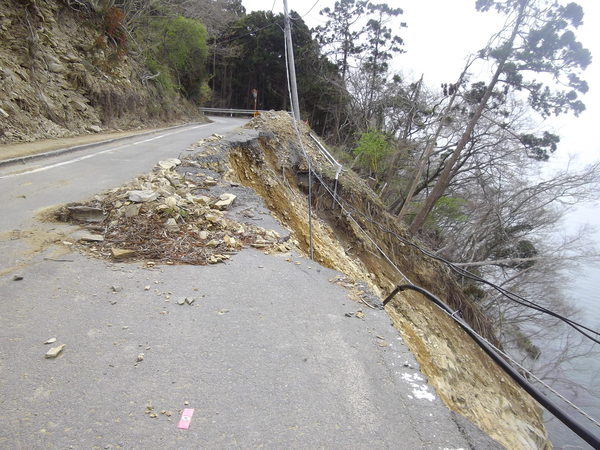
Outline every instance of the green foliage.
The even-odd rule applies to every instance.
[[[178,16],[171,18],[154,20],[151,25],[150,30],[156,43],[150,52],[148,59],[148,67],[156,72],[160,71],[159,82],[167,91],[177,87],[190,100],[199,101],[206,92],[202,93],[202,87],[206,77],[206,57],[208,52],[206,42],[206,31],[203,24],[196,20]]]
[[[403,14],[402,8],[391,8],[386,3],[380,4],[369,3],[367,7],[373,18],[369,19],[366,25],[365,30],[369,44],[366,48],[367,59],[364,67],[374,76],[386,73],[388,69],[388,61],[392,59],[394,53],[402,53],[403,40],[398,36],[393,34],[393,29],[386,25],[391,19]],[[406,23],[401,23],[399,27],[406,27]]]
[[[466,221],[466,216],[463,211],[463,207],[466,203],[466,199],[447,196],[442,196],[436,203],[429,217],[426,225],[433,226],[433,228],[439,228],[451,224],[462,222]]]
[[[216,69],[212,79],[212,88],[215,98],[215,103],[220,100],[229,107],[253,108],[254,100],[251,94],[252,89],[258,89],[258,109],[289,109],[286,72],[284,40],[282,30],[284,25],[283,14],[276,15],[270,12],[257,11],[244,16],[229,27],[227,35],[215,43]],[[322,133],[332,123],[326,119],[328,112],[340,102],[339,93],[332,81],[337,82],[339,78],[336,66],[321,55],[318,46],[312,37],[311,32],[300,16],[292,12],[292,35],[296,60],[296,69],[301,113],[314,129]]]
[[[369,169],[371,173],[376,175],[380,173],[382,169],[382,163],[391,150],[391,146],[388,137],[379,131],[375,130],[372,130],[361,134],[356,146],[353,150],[353,152],[356,156],[358,161],[365,167]]]
[[[530,134],[524,134],[519,137],[520,140],[526,149],[529,157],[541,161],[547,161],[551,153],[555,152],[560,141],[560,137],[554,134],[544,131],[543,135],[540,137]]]
[[[152,74],[158,74],[155,80],[162,89],[164,93],[168,94],[172,94],[177,92],[177,85],[174,81],[170,73],[170,68],[165,64],[161,64],[151,57],[149,57],[146,62],[148,68]]]
[[[204,104],[212,99],[212,91],[206,80],[204,80],[200,86],[199,99],[200,104]]]
[[[507,15],[514,15],[523,8],[517,41],[511,43],[505,42],[496,47],[482,51],[480,55],[504,62],[502,82],[513,89],[527,93],[530,106],[544,117],[570,112],[577,115],[586,109],[578,95],[588,92],[588,84],[580,78],[580,74],[591,62],[591,53],[578,41],[574,32],[583,22],[583,9],[577,4],[572,2],[565,5],[543,0],[478,0],[475,7],[480,11],[496,10]],[[530,78],[542,73],[549,74],[556,83],[549,85]]]
[[[357,22],[359,17],[363,16],[368,2],[365,0],[340,0],[335,3],[333,9],[327,7],[320,11],[320,14],[326,17],[328,22],[323,26],[319,26],[315,29],[318,42],[325,50],[327,55],[332,57],[341,72],[342,79],[345,81],[350,62],[349,59],[360,54],[365,48],[359,42],[364,30],[353,27]]]

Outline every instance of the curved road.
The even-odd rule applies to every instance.
[[[342,448],[347,449],[408,448],[498,448],[497,444],[447,408],[435,396],[384,310],[365,309],[362,316],[350,314],[361,308],[343,288],[329,281],[338,274],[296,255],[267,255],[253,249],[243,250],[228,263],[211,266],[161,265],[151,268],[139,263],[113,263],[48,245],[64,236],[66,225],[32,221],[35,210],[60,203],[83,200],[150,170],[158,160],[180,155],[190,144],[213,133],[224,133],[245,121],[219,118],[212,124],[193,125],[25,164],[0,168],[0,448],[32,449],[67,448],[195,449],[200,448]],[[67,346],[57,359],[44,359],[50,337]],[[183,408],[195,408],[189,431],[176,428]],[[176,303],[186,297],[196,300],[191,306]]]
[[[0,218],[0,232],[5,231],[21,224],[30,217],[34,211],[56,204],[83,200],[106,189],[120,185],[138,175],[148,172],[159,160],[178,156],[184,152],[188,146],[214,133],[223,134],[246,123],[247,119],[212,117],[213,123],[197,124],[124,139],[108,144],[99,143],[90,148],[21,164],[0,167],[0,203],[3,209]]]

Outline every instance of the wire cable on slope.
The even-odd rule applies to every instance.
[[[559,314],[519,295],[505,289],[456,265],[449,261],[421,247],[415,243],[399,235],[395,232],[388,229],[378,222],[373,220],[363,213],[350,206],[346,207],[359,215],[364,219],[377,227],[383,232],[391,235],[403,243],[412,246],[427,256],[437,260],[447,265],[458,274],[465,277],[485,284],[491,287],[509,299],[518,304],[538,311],[556,318],[560,320],[581,334],[595,343],[600,344],[600,340],[591,335],[600,336],[599,332]],[[323,185],[325,184],[320,180]]]
[[[313,171],[310,158],[305,149],[296,119],[292,115],[292,119],[297,137],[308,166],[309,178],[309,192],[308,197],[309,219],[310,247],[311,259],[314,259],[312,236],[312,175],[314,174],[321,184],[339,205],[348,218],[352,220],[384,257],[399,273],[409,284],[397,287],[384,302],[384,306],[400,289],[412,289],[425,295],[436,303],[441,309],[458,323],[488,354],[507,373],[541,404],[587,442],[600,449],[600,439],[592,434],[541,394],[511,366],[498,355],[501,354],[508,359],[522,368],[518,363],[480,336],[463,320],[455,315],[445,304],[427,291],[414,285],[364,229],[331,191],[317,172]],[[487,283],[512,300],[523,305],[551,315],[560,319],[581,333],[595,342],[600,342],[583,331],[579,327],[586,329],[596,334],[597,332],[566,318],[508,291],[485,280],[480,281]],[[450,262],[427,252],[415,244],[388,230],[384,230],[380,224],[368,218],[361,213],[364,218],[377,225],[381,229],[410,244],[425,254],[448,264],[453,270],[467,274],[474,279],[479,278],[467,271],[459,268]],[[543,384],[574,408],[579,413],[598,426],[598,422],[592,417],[550,387],[534,376],[534,378]],[[287,58],[289,48],[285,44],[287,85],[291,103],[290,73]],[[514,297],[520,298],[522,302],[517,301]]]
[[[584,417],[600,428],[600,423],[585,411],[569,400],[553,388],[513,359],[506,353],[501,350],[475,331],[462,319],[458,317],[446,306],[445,308],[437,305],[443,312],[453,319],[460,323],[463,328],[466,327],[470,330],[469,334],[476,335],[479,339],[483,341],[490,347],[509,361],[514,364],[550,391]],[[376,247],[390,264],[394,267],[409,284],[416,287],[391,260],[388,256],[374,241],[363,227],[355,220],[347,209],[331,191],[320,176],[315,172],[314,174],[321,184],[338,205],[342,208],[342,210],[359,228]],[[557,418],[564,415],[559,411]],[[423,288],[418,288],[426,292]],[[549,409],[553,414],[553,410]],[[358,211],[353,211],[363,214]],[[384,305],[387,303],[384,300]]]
[[[312,170],[311,161],[304,147],[301,137],[297,122],[292,113],[291,117],[302,152],[306,160],[309,174],[308,199],[309,225],[309,249],[310,259],[314,260],[313,234],[312,221]],[[287,39],[284,38],[285,59],[286,65],[286,72],[288,91],[290,103],[291,107],[293,103],[290,76],[290,71],[288,63],[288,52]]]
[[[595,448],[600,448],[600,438],[598,434],[593,433],[566,413],[557,405],[540,392],[520,374],[494,351],[494,346],[489,345],[487,341],[479,336],[465,321],[455,315],[449,307],[437,297],[424,289],[414,285],[399,285],[392,291],[384,301],[384,305],[390,302],[396,294],[404,290],[412,290],[420,293],[431,301],[457,322],[494,361],[501,366],[504,371],[539,403],[584,440]],[[598,426],[599,424],[595,419],[591,418],[592,422]],[[577,408],[577,412],[583,411]],[[588,418],[590,418],[587,414],[583,414]]]

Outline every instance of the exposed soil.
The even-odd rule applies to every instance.
[[[445,269],[435,262],[427,260],[414,249],[400,242],[382,228],[407,238],[404,228],[387,213],[378,198],[358,176],[350,171],[344,171],[339,181],[338,193],[347,209],[342,211],[339,206],[333,206],[329,192],[334,188],[333,169],[323,158],[307,135],[310,130],[303,126],[301,133],[304,147],[323,183],[314,178],[312,205],[313,209],[312,236],[315,259],[320,263],[344,273],[353,281],[366,281],[375,292],[386,293],[403,280],[359,227],[358,223],[410,280],[440,296],[456,309],[482,334],[493,341],[494,336],[484,315],[462,293]],[[482,350],[448,317],[419,295],[410,292],[400,295],[386,308],[395,326],[399,329],[417,358],[423,371],[448,407],[462,414],[508,448],[543,448],[550,445],[544,428],[541,411],[537,404],[496,366]],[[309,249],[306,167],[289,115],[268,113],[250,122],[247,127],[263,130],[261,140],[232,148],[230,159],[234,177],[257,191],[280,221],[295,233],[304,252]],[[353,219],[347,214],[352,211]]]
[[[334,205],[327,189],[333,190],[335,171],[307,135],[310,130],[303,125],[300,131],[304,151],[299,145],[289,114],[269,112],[246,124],[248,131],[226,139],[216,136],[198,143],[186,159],[170,168],[158,166],[152,173],[134,180],[131,184],[98,196],[86,205],[98,207],[105,216],[99,224],[91,226],[105,239],[100,243],[76,244],[99,256],[110,257],[114,246],[135,251],[134,258],[173,263],[219,263],[244,246],[254,245],[267,251],[286,251],[296,248],[308,255],[311,239],[315,261],[346,274],[346,279],[331,280],[354,288],[356,301],[367,301],[366,286],[380,298],[404,279],[382,255],[381,248],[410,280],[443,298],[488,339],[495,340],[485,316],[461,291],[445,268],[429,260],[384,230],[406,237],[405,230],[385,209],[371,189],[352,171],[343,171],[336,191],[345,208]],[[418,294],[401,293],[385,309],[419,361],[422,370],[447,406],[465,416],[507,448],[544,448],[549,446],[540,409],[534,401],[498,368],[478,346],[447,316]],[[130,201],[128,191],[142,189],[160,194],[157,199],[141,205],[135,215],[127,218],[125,213],[137,204]],[[311,223],[309,227],[308,190],[308,166],[304,150],[319,177],[312,179]],[[225,212],[217,208],[216,201],[227,193],[236,195],[236,199]],[[265,205],[280,223],[268,223]],[[271,231],[282,225],[289,233]],[[265,220],[259,228],[255,219]]]
[[[145,66],[131,56],[119,54],[104,38],[101,24],[92,22],[85,14],[75,11],[62,2],[55,0],[40,2],[25,0],[3,0],[0,9],[0,93],[0,144],[30,142],[43,139],[95,134],[108,130],[132,129],[137,127],[156,128],[187,121],[202,120],[202,115],[190,103],[175,95],[164,95],[153,81],[143,81],[146,74]],[[4,149],[0,147],[0,158],[5,159]]]

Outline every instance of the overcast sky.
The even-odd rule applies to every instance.
[[[491,34],[501,26],[502,20],[493,13],[478,13],[474,8],[475,0],[392,0],[387,2],[390,6],[402,8],[404,12],[400,20],[407,23],[407,28],[397,29],[405,44],[405,53],[395,57],[393,68],[411,80],[418,79],[422,73],[428,86],[438,86],[443,81],[447,82],[457,79],[469,54],[485,46]],[[600,127],[600,15],[600,0],[578,0],[585,13],[584,24],[577,32],[578,39],[593,53],[594,61],[583,74],[591,87],[584,99],[587,109],[579,118],[563,117],[541,126],[551,126],[561,137],[561,144],[553,162],[557,166],[564,165],[570,155],[574,157],[578,165],[600,160],[600,139],[595,131]],[[333,6],[334,0],[321,0],[316,3],[312,0],[288,0],[289,8],[298,12],[311,28],[325,22],[319,11],[327,6]],[[242,0],[248,11],[273,9],[276,14],[283,11],[283,0]],[[483,80],[485,74],[480,74]]]

